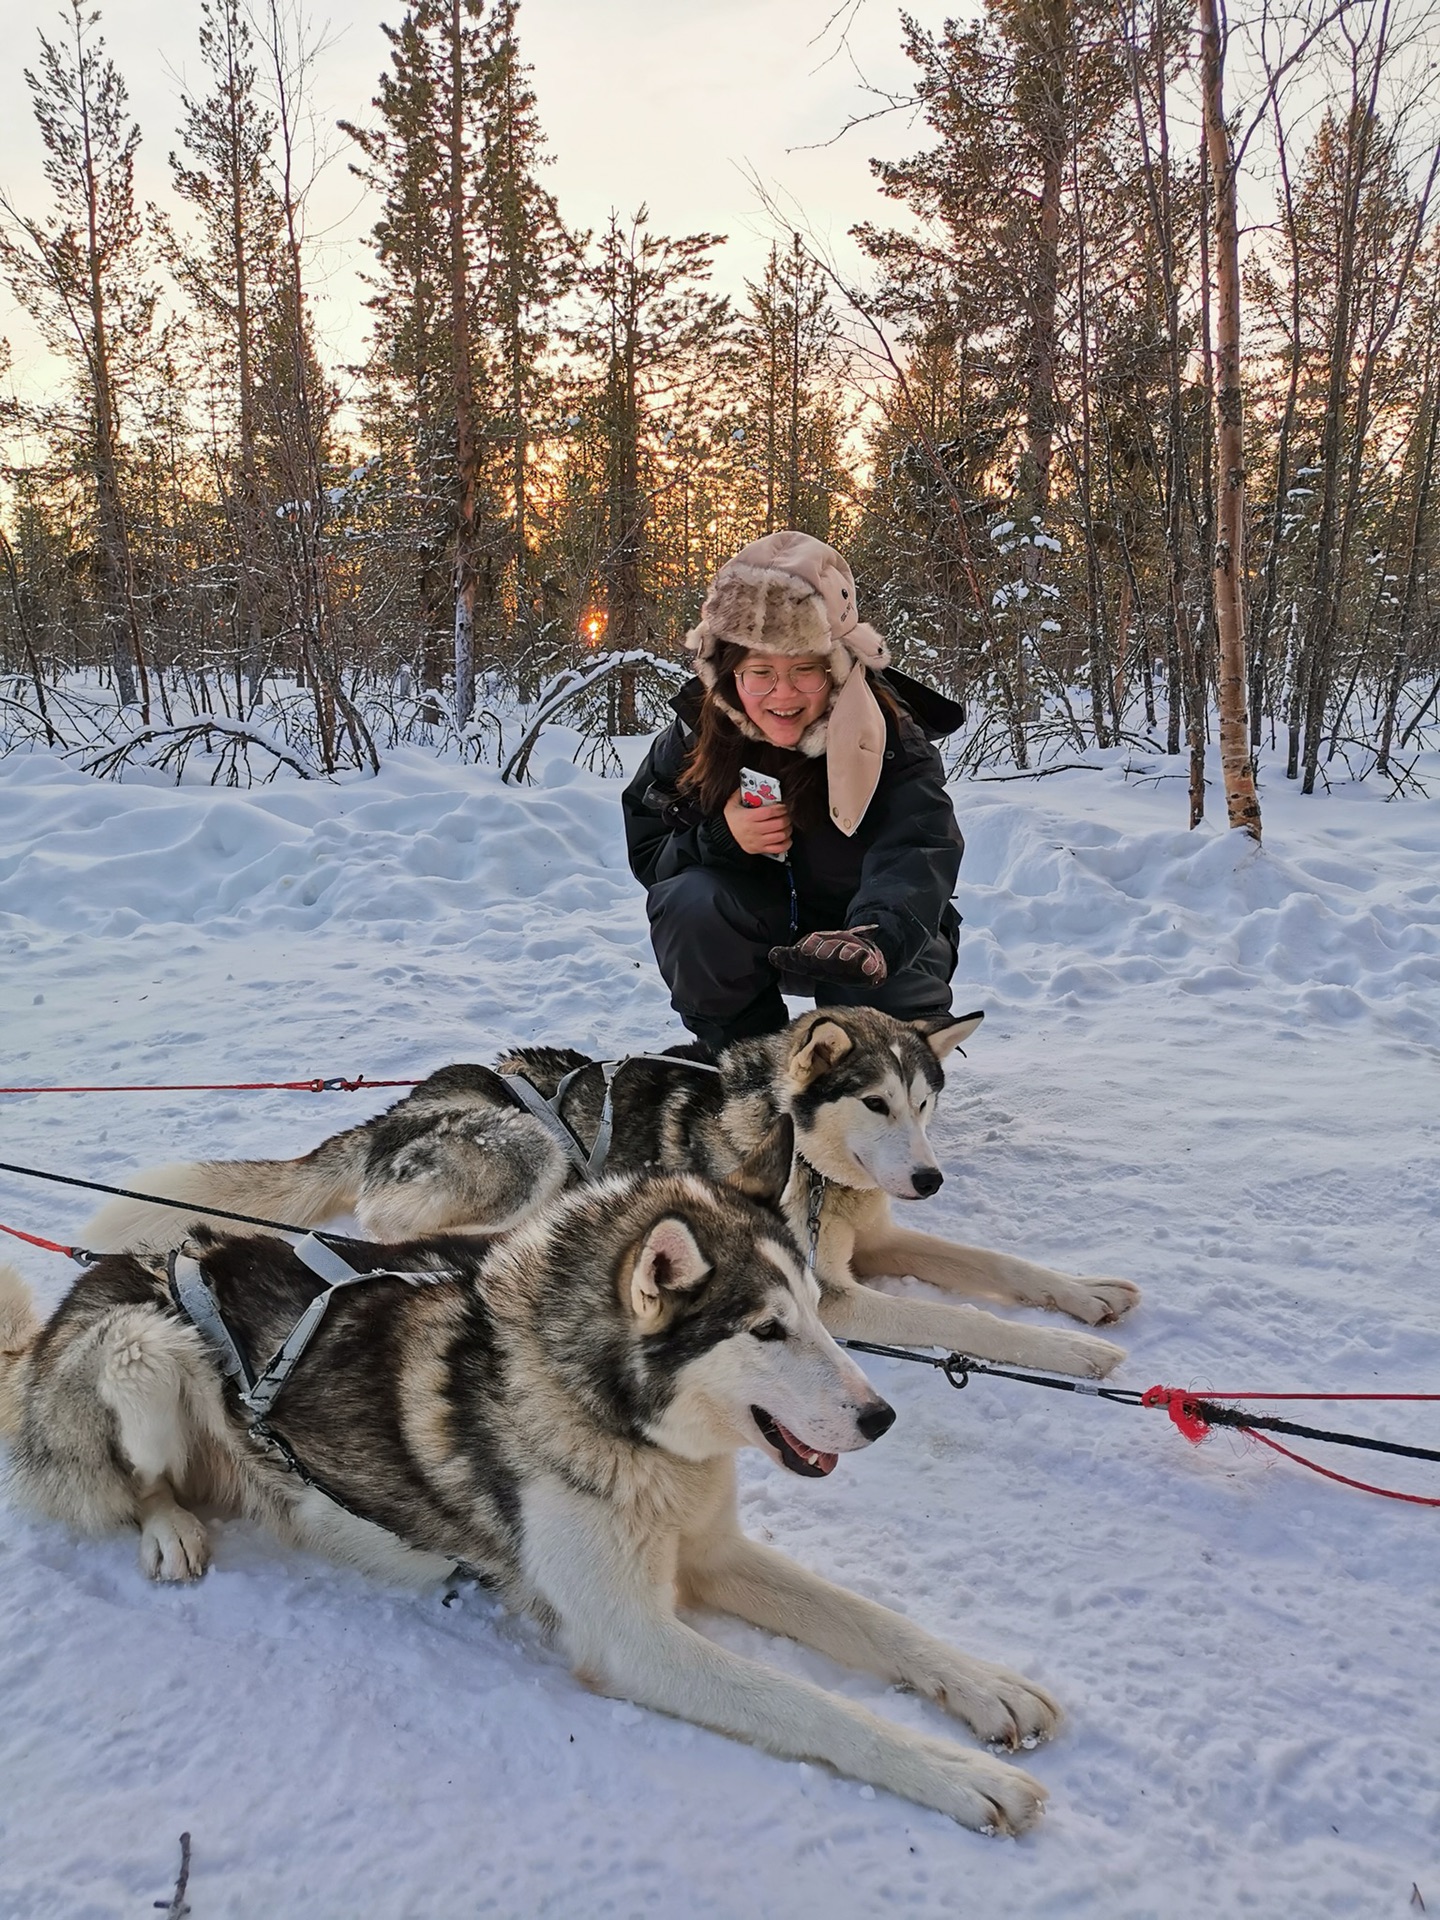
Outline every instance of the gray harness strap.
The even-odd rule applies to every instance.
[[[613,1137],[613,1082],[620,1067],[626,1063],[624,1059],[589,1063],[566,1074],[557,1086],[553,1101],[557,1117],[560,1104],[571,1083],[592,1064],[599,1066],[603,1075],[604,1089],[601,1114],[596,1136],[581,1172],[584,1179],[594,1181],[601,1176],[608,1157]],[[638,1058],[650,1056],[628,1056],[625,1058]]]
[[[506,1081],[515,1097],[542,1123],[562,1147],[581,1179],[589,1183],[601,1178],[611,1149],[614,1129],[613,1084],[620,1069],[632,1061],[645,1061],[719,1074],[719,1066],[674,1055],[636,1054],[609,1060],[587,1061],[562,1077],[549,1101],[517,1068],[500,1069],[500,1077]],[[588,1155],[578,1137],[560,1115],[560,1106],[573,1081],[595,1066],[601,1069],[604,1081],[604,1093],[598,1130]]]
[[[272,1359],[248,1391],[241,1395],[253,1419],[262,1422],[320,1326],[337,1291],[378,1277],[376,1272],[354,1270],[336,1251],[309,1234],[292,1248],[304,1264],[327,1284],[309,1303]]]
[[[512,1069],[501,1070],[500,1077],[506,1081],[513,1096],[534,1115],[558,1143],[582,1179],[589,1179],[588,1158],[578,1139],[559,1115],[552,1102],[546,1100],[524,1075]]]
[[[251,1376],[198,1262],[183,1252],[172,1253],[168,1261],[171,1297],[210,1345],[223,1372],[234,1381],[252,1428],[264,1421],[285,1384],[317,1332],[338,1290],[380,1277],[400,1278],[411,1284],[426,1284],[452,1276],[433,1270],[421,1273],[384,1269],[357,1270],[327,1242],[310,1233],[293,1246],[292,1251],[325,1285],[301,1313],[275,1354],[258,1376]]]
[[[211,1348],[223,1373],[236,1384],[243,1402],[251,1386],[251,1377],[216,1303],[198,1262],[184,1253],[172,1252],[168,1260],[168,1276],[171,1295],[180,1311],[188,1318]]]
[[[419,1286],[455,1276],[447,1271],[416,1272],[378,1268],[357,1271],[327,1242],[311,1233],[293,1245],[293,1252],[327,1285],[307,1306],[266,1368],[253,1381],[198,1262],[184,1253],[172,1252],[167,1263],[171,1298],[210,1346],[221,1369],[234,1382],[247,1416],[247,1426],[258,1445],[280,1458],[298,1478],[338,1508],[373,1527],[379,1524],[360,1512],[312,1474],[282,1435],[268,1426],[266,1416],[321,1324],[336,1291],[373,1278],[397,1278]],[[484,1571],[457,1559],[452,1575],[484,1582]]]

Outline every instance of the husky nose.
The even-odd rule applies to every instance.
[[[859,1416],[856,1425],[866,1441],[878,1440],[892,1426],[896,1418],[895,1410],[887,1403],[880,1401]]]
[[[943,1183],[943,1174],[937,1166],[915,1168],[911,1175],[912,1185],[919,1197],[928,1197],[934,1194]]]

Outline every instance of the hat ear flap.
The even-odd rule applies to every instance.
[[[827,780],[831,820],[843,835],[852,836],[861,823],[879,782],[886,742],[885,720],[864,672],[853,675],[836,698],[829,715],[827,743]]]

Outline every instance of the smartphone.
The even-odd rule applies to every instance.
[[[739,777],[741,804],[747,807],[759,807],[763,805],[781,804],[782,796],[778,778],[742,766]]]
[[[782,800],[780,784],[775,776],[767,775],[747,767],[742,767],[739,776],[741,805],[747,807],[780,804]],[[785,859],[784,855],[773,854],[765,856],[783,864]]]

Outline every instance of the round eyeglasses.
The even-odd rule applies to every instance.
[[[785,677],[769,666],[746,666],[738,668],[734,677],[741,692],[754,697],[769,696],[782,682],[798,693],[814,694],[827,686],[830,678],[827,666],[821,661],[804,661],[796,664]]]

